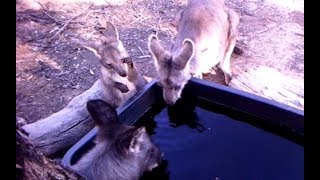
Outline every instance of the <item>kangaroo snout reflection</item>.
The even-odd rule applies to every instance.
[[[195,111],[197,100],[195,97],[183,97],[179,99],[173,104],[167,106],[169,119],[170,122],[173,127],[177,127],[182,125],[184,124],[193,129],[195,129],[199,132],[202,132],[207,129],[201,124],[199,123],[199,119]]]

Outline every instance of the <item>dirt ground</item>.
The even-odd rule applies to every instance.
[[[103,18],[114,23],[118,29],[120,37],[129,53],[133,58],[138,68],[142,74],[151,77],[156,77],[154,65],[147,47],[147,39],[150,34],[157,31],[163,45],[168,45],[170,38],[174,35],[174,31],[170,23],[174,18],[177,12],[185,6],[187,0],[124,0],[120,1],[100,0],[92,0],[90,5],[88,0],[60,0],[56,1],[42,0],[16,0],[16,111],[17,117],[23,117],[29,124],[60,110],[67,105],[72,98],[90,88],[99,77],[99,62],[92,52],[79,46],[74,41],[78,39],[95,41],[100,37],[99,30]],[[226,4],[240,14],[240,33],[236,46],[243,50],[243,55],[232,55],[232,68],[236,75],[239,68],[247,68],[251,66],[265,65],[276,69],[281,73],[299,80],[300,82],[304,82],[304,5],[302,0],[267,0],[261,1],[227,0]],[[211,80],[221,83],[221,78],[219,74]]]

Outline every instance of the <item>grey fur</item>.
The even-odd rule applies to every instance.
[[[94,52],[96,56],[100,59],[101,65],[101,75],[100,79],[104,86],[104,98],[112,107],[116,108],[120,106],[136,93],[144,87],[147,83],[147,82],[135,66],[131,58],[124,47],[122,41],[120,41],[117,29],[112,23],[108,22],[107,21],[105,30],[103,31],[104,37],[103,42],[91,43],[82,43],[83,46],[90,50]]]
[[[157,146],[153,143],[151,138],[147,133],[144,127],[139,128],[127,125],[119,122],[119,118],[114,108],[107,103],[101,100],[89,100],[86,107],[95,121],[98,128],[98,133],[96,139],[96,146],[83,156],[76,164],[70,167],[82,175],[86,176],[90,180],[136,180],[140,178],[143,172],[152,170],[152,169],[160,164],[162,158],[162,154]]]
[[[209,72],[210,69],[218,64],[224,73],[226,84],[230,82],[231,78],[230,57],[235,45],[238,33],[239,19],[237,13],[232,10],[227,8],[223,0],[189,0],[185,9],[178,13],[173,24],[176,28],[178,34],[172,39],[170,51],[165,50],[161,45],[157,37],[154,35],[149,36],[149,50],[153,56],[158,75],[159,81],[163,88],[164,98],[167,104],[174,104],[180,98],[182,90],[188,81],[192,76],[202,78],[202,74]]]

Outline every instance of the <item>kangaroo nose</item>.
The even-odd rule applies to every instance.
[[[114,71],[118,73],[116,74],[118,74],[122,77],[126,77],[127,75],[127,71],[125,67],[125,66],[118,65],[120,66],[115,66],[114,70],[116,70]]]
[[[118,74],[122,77],[126,77],[127,75],[127,73],[125,72],[121,72]]]
[[[166,100],[166,104],[170,106],[174,105],[174,101],[170,101]]]
[[[117,73],[122,77],[126,77],[127,75],[127,73],[125,69],[118,68],[117,70],[116,68]]]

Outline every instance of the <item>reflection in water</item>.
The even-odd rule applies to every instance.
[[[156,179],[163,180],[167,180],[171,179],[169,177],[169,173],[167,169],[168,165],[168,161],[166,160],[162,160],[161,164],[155,168],[150,172],[145,172],[141,178],[139,179],[142,180],[152,180]]]
[[[138,121],[139,125],[146,126],[154,141],[164,153],[164,160],[159,166],[150,172],[145,173],[141,179],[173,179],[240,179],[303,179],[304,172],[303,165],[304,155],[304,147],[280,133],[279,134],[267,128],[253,117],[229,110],[210,103],[205,103],[200,100],[188,98],[181,99],[173,106],[168,107],[163,104],[150,114],[146,113],[144,117]]]
[[[193,129],[195,129],[200,133],[207,129],[201,124],[199,122],[199,118],[196,112],[195,113],[195,109],[197,105],[197,98],[193,97],[182,97],[172,106],[167,107],[169,119],[170,122],[172,127],[177,127],[182,125],[186,125]]]

